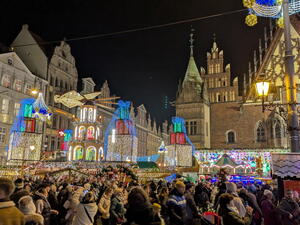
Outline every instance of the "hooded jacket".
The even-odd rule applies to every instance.
[[[0,224],[3,225],[24,225],[25,223],[24,216],[15,206],[14,202],[12,201],[2,201],[4,202],[0,202]]]
[[[180,225],[184,224],[187,217],[186,202],[186,200],[183,194],[180,194],[175,187],[171,192],[169,198],[167,202],[168,209],[170,217],[170,223],[175,225]]]
[[[226,183],[226,191],[234,196],[233,203],[234,201],[234,206],[238,209],[239,213],[240,218],[241,217],[244,217],[246,214],[246,210],[243,204],[241,199],[240,198],[237,193],[237,188],[235,183],[227,182]]]
[[[94,221],[94,218],[97,212],[98,208],[95,202],[86,204],[81,203],[79,204],[76,209],[76,213],[72,225],[92,225]],[[88,212],[88,216],[87,214]]]

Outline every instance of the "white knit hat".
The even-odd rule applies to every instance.
[[[266,191],[265,189],[263,195],[268,195],[269,194],[273,195],[273,194],[270,190],[266,189]]]
[[[33,204],[33,199],[28,195],[21,197],[18,202],[19,208],[22,213],[26,215],[33,214],[37,213],[36,212],[36,208],[34,202]]]

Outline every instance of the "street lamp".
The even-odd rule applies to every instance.
[[[266,111],[265,110],[265,106],[264,103],[265,97],[267,97],[269,90],[270,84],[271,83],[263,78],[265,77],[261,77],[255,84],[256,89],[258,96],[262,98],[262,112]]]
[[[256,89],[258,94],[258,96],[262,97],[266,97],[268,94],[269,90],[270,82],[266,81],[259,81],[254,85],[256,85]]]
[[[34,96],[35,95],[39,93],[40,92],[36,89],[32,89],[31,92]]]

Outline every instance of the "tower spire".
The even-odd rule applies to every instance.
[[[193,46],[194,40],[193,38],[194,34],[194,30],[191,26],[190,41],[189,39],[190,45],[190,56],[193,56],[193,50],[194,44]]]

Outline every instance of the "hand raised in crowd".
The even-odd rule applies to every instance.
[[[246,210],[248,214],[252,215],[253,212],[253,208],[249,206],[246,206]]]

